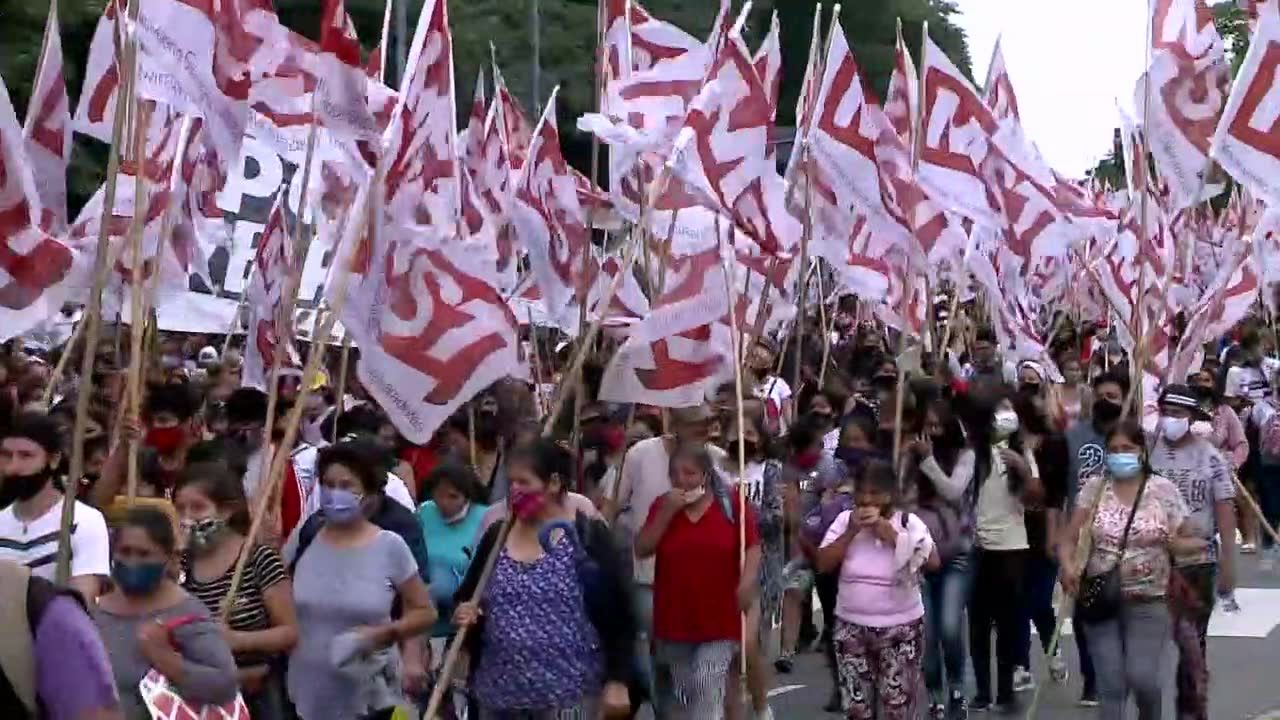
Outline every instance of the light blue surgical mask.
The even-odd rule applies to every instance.
[[[1107,453],[1105,460],[1108,471],[1115,479],[1123,480],[1132,479],[1140,474],[1143,466],[1141,456],[1136,453]]]
[[[363,514],[363,508],[362,504],[363,496],[344,489],[332,488],[321,485],[320,490],[320,503],[323,514],[327,521],[339,524],[350,524],[361,518]]]

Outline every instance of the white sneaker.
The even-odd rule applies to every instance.
[[[1036,684],[1033,676],[1026,668],[1020,667],[1015,667],[1013,675],[1013,688],[1014,692],[1024,692],[1035,688]]]

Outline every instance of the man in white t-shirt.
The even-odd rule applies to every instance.
[[[35,575],[50,580],[55,579],[64,496],[53,483],[62,457],[60,432],[57,424],[44,415],[29,414],[21,416],[13,427],[0,441],[0,469],[5,487],[16,500],[0,512],[0,559],[27,566]],[[99,511],[78,501],[72,502],[70,585],[92,606],[100,591],[101,578],[110,575],[109,535],[104,517]]]

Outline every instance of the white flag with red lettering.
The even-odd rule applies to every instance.
[[[1152,51],[1150,68],[1138,81],[1135,91],[1135,106],[1146,118],[1144,125],[1153,157],[1171,191],[1171,213],[1218,195],[1221,186],[1206,184],[1210,145],[1227,95],[1230,73],[1225,53],[1225,45],[1214,24],[1212,12],[1203,0],[1149,0]]]
[[[493,258],[459,235],[462,228],[453,89],[452,42],[444,0],[426,0],[419,19],[399,100],[387,136],[384,181],[371,198],[363,187],[353,207],[375,209],[373,226],[360,220],[348,223],[335,264],[335,276],[327,288],[330,304],[345,303],[340,318],[362,353],[358,371],[363,384],[409,442],[425,444],[440,425],[478,392],[520,368],[516,318],[495,287]],[[340,301],[334,294],[345,285],[347,289]],[[342,273],[350,273],[349,284],[341,280]]]
[[[71,120],[63,66],[63,57],[57,13],[57,1],[53,0],[50,4],[39,65],[37,69],[23,129],[27,158],[31,165],[35,183],[43,208],[48,212],[51,224],[47,229],[57,234],[65,231],[68,221],[66,178],[71,149]]]
[[[84,270],[76,268],[77,254],[71,248],[42,230],[42,207],[24,148],[23,134],[4,83],[0,79],[0,338],[6,339],[22,333],[54,316],[60,310],[71,276]]]
[[[800,233],[799,221],[786,209],[784,184],[769,156],[767,146],[772,127],[772,110],[766,93],[747,55],[740,36],[734,33],[726,39],[708,77],[708,82],[691,105],[676,140],[668,163],[674,173],[697,195],[710,199],[718,210],[731,219],[733,228],[749,237],[765,254],[789,253],[797,243]]]
[[[1258,7],[1259,17],[1256,33],[1250,38],[1249,50],[1236,77],[1224,111],[1213,138],[1211,153],[1214,159],[1234,177],[1257,195],[1266,198],[1271,204],[1280,204],[1280,85],[1277,81],[1280,77],[1280,3],[1268,2]]]
[[[585,213],[578,199],[575,183],[560,149],[560,138],[555,118],[557,88],[549,100],[542,118],[534,132],[524,169],[516,186],[511,215],[517,236],[528,253],[533,274],[541,290],[550,317],[558,317],[582,293],[581,262],[590,240],[589,231],[585,224]]]
[[[993,49],[992,59],[989,64],[984,97],[987,106],[991,108],[997,120],[1011,119],[1016,121],[1020,119],[1016,97],[1003,56],[1000,39],[998,36]]]
[[[894,129],[907,147],[912,147],[915,141],[915,132],[919,117],[919,75],[911,55],[904,42],[899,24],[896,33],[895,62],[883,108]]]
[[[267,390],[278,352],[281,368],[300,368],[301,364],[295,347],[292,318],[287,317],[286,287],[298,270],[292,249],[292,239],[286,229],[282,193],[278,193],[259,239],[253,262],[254,268],[246,299],[248,314],[243,380],[246,386]]]
[[[708,387],[732,354],[731,346],[716,342],[720,320],[726,317],[730,307],[724,271],[724,250],[717,246],[692,255],[668,257],[663,290],[653,301],[650,312],[631,328],[628,338],[611,360],[602,380],[600,399],[614,402],[635,402],[668,407],[685,407],[704,403]]]

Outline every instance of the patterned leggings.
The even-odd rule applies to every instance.
[[[848,720],[917,720],[916,711],[923,666],[923,619],[900,625],[881,628],[866,627],[837,619],[833,638],[837,660],[842,702]]]
[[[693,644],[658,641],[655,654],[655,708],[659,717],[675,720],[722,720],[725,715],[726,676],[731,663],[737,653],[738,645],[731,641],[719,641]]]

